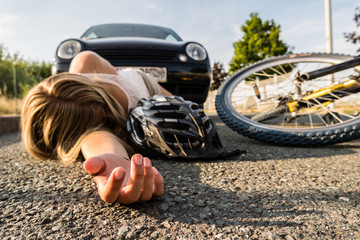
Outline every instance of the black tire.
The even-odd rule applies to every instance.
[[[346,98],[336,100],[334,104],[324,107],[319,104],[319,106],[310,105],[305,109],[304,113],[299,113],[294,117],[286,110],[277,111],[281,106],[275,104],[281,96],[283,100],[286,96],[294,95],[294,92],[289,85],[294,85],[292,76],[295,70],[299,70],[303,65],[307,64],[311,65],[318,64],[322,65],[317,68],[324,67],[324,64],[335,64],[354,58],[351,56],[332,54],[310,53],[275,57],[261,61],[247,67],[241,70],[235,74],[223,84],[216,97],[215,102],[216,109],[221,120],[229,127],[235,131],[243,135],[253,139],[270,143],[292,146],[312,146],[338,143],[352,140],[360,137],[360,118],[358,112],[360,112],[360,100],[354,103],[349,104],[348,110],[340,110],[344,108],[342,104]],[[259,96],[252,92],[249,82],[254,79],[248,80],[257,74],[260,76],[266,74],[266,78],[257,81],[264,85],[265,97],[263,101]],[[306,85],[302,91],[314,90],[322,87],[326,87],[324,79],[315,79]],[[325,114],[339,115],[342,119],[331,124],[326,124],[326,121],[314,124],[316,119],[322,119]],[[359,66],[340,73],[336,73],[335,77],[346,75],[348,80],[350,75],[358,75],[360,68]],[[257,110],[251,102],[247,107],[249,101],[264,103],[267,109],[262,112],[261,105]],[[279,72],[284,89],[278,90],[278,81],[277,72]],[[259,121],[250,120],[254,113],[265,118],[254,118]],[[355,99],[357,93],[346,95],[347,99]],[[274,101],[274,106],[267,107],[268,102]],[[285,119],[289,120],[294,119],[291,124],[286,122]],[[274,89],[272,95],[268,93],[269,89]],[[291,66],[290,70],[280,70]],[[237,93],[238,90],[244,91],[244,94]],[[311,112],[313,109],[317,109],[315,113]],[[268,118],[273,118],[272,121],[267,121]],[[303,126],[299,127],[300,120]],[[241,90],[246,88],[251,90]]]
[[[257,114],[251,117],[250,119],[253,121],[260,122],[277,117],[286,112],[287,111],[287,107],[285,106],[280,106],[280,107],[273,109],[270,110],[266,112]]]

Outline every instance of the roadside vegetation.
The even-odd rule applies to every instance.
[[[51,75],[51,67],[50,63],[32,61],[23,59],[18,53],[10,54],[4,45],[0,44],[0,116],[3,115],[19,114],[22,104],[22,100],[30,89],[45,78]]]

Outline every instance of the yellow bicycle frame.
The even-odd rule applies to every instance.
[[[301,102],[306,101],[327,95],[335,91],[342,90],[359,84],[359,82],[353,79],[348,80],[342,83],[315,90],[307,94],[300,100]],[[292,101],[287,104],[289,112],[293,112],[298,110],[299,105],[299,101]],[[331,101],[327,101],[322,103],[322,106],[326,106],[331,103],[333,102]],[[316,107],[317,110],[320,107]]]

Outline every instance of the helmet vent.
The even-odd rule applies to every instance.
[[[192,104],[194,105],[191,105],[191,109],[194,110],[198,110],[199,108],[200,107],[196,104]]]
[[[166,141],[174,144],[177,143],[176,139],[174,135],[175,134],[169,133],[164,133],[164,138]],[[177,140],[181,143],[186,144],[184,143],[188,144],[188,138],[186,137],[177,135]]]
[[[177,105],[154,105],[156,106],[152,106],[151,105],[150,110],[178,110],[179,108],[179,106]]]
[[[185,119],[186,117],[186,115],[182,113],[174,112],[157,112],[159,113],[154,113],[155,117],[162,118],[179,119]]]
[[[145,135],[143,130],[140,124],[141,123],[139,123],[136,121],[135,120],[133,127],[134,125],[134,133],[139,141],[143,141],[145,139]]]
[[[189,130],[189,125],[181,123],[173,122],[159,122],[158,125],[163,128],[179,130]]]

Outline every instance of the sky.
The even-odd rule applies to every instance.
[[[209,54],[211,62],[220,61],[226,69],[234,54],[233,43],[241,39],[243,34],[240,28],[249,18],[250,13],[257,12],[262,20],[273,20],[281,26],[280,38],[293,48],[293,53],[314,52],[326,52],[325,13],[324,0],[186,0],[177,1],[173,0],[44,0],[0,0],[0,43],[12,54],[17,53],[26,60],[51,62],[58,44],[68,38],[79,37],[89,26],[106,23],[137,23],[150,24],[168,27],[174,30],[185,40],[198,42],[205,46]],[[333,52],[354,55],[358,54],[356,50],[360,47],[345,41],[344,33],[355,31],[360,32],[354,21],[355,8],[360,6],[360,2],[356,0],[331,0],[333,43]]]

